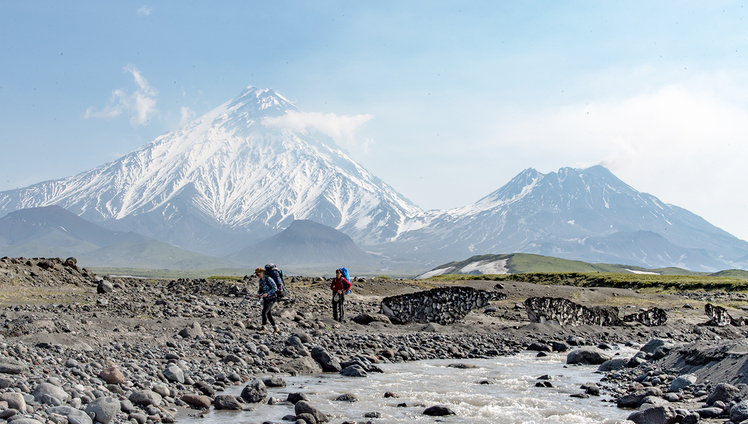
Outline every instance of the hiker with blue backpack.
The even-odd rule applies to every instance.
[[[272,314],[272,308],[276,301],[276,294],[278,291],[277,285],[274,279],[270,276],[265,274],[265,268],[256,268],[255,273],[259,280],[259,287],[257,295],[254,297],[262,299],[263,306],[262,309],[262,325],[260,333],[266,333],[266,325],[268,322],[273,326],[276,333],[280,332],[279,328],[276,324]]]
[[[347,268],[340,268],[335,271],[336,275],[331,281],[330,287],[333,293],[332,298],[333,319],[339,322],[342,322],[344,314],[344,299],[346,294],[349,294],[352,286],[348,272]]]

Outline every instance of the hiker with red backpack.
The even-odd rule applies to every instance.
[[[346,268],[342,268],[335,271],[336,275],[331,281],[332,299],[333,319],[339,322],[342,322],[344,314],[344,300],[345,294],[349,294],[352,286],[348,272]]]

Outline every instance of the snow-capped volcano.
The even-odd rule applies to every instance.
[[[58,205],[86,219],[116,230],[134,231],[190,250],[213,254],[228,254],[280,231],[296,219],[309,219],[343,231],[359,243],[370,244],[384,242],[395,236],[404,220],[419,213],[419,208],[353,161],[327,136],[267,124],[269,118],[277,118],[299,108],[273,90],[248,87],[236,98],[225,103],[180,129],[161,136],[139,149],[117,160],[72,177],[40,183],[29,187],[0,193],[0,215],[23,208]]]

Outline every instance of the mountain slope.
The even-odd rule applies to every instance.
[[[381,243],[395,237],[403,220],[420,212],[417,207],[353,161],[329,139],[316,138],[310,133],[271,125],[273,119],[299,109],[274,91],[249,87],[236,98],[220,106],[181,129],[161,136],[145,146],[115,161],[75,176],[0,193],[0,215],[23,208],[58,205],[88,220],[118,231],[132,231],[188,249],[210,254],[228,254],[280,231],[296,219],[310,219],[344,232],[363,244]]]
[[[742,259],[748,251],[748,243],[738,239],[686,210],[662,202],[654,196],[639,192],[624,183],[601,165],[582,170],[563,168],[556,173],[542,174],[532,169],[525,170],[504,186],[472,205],[447,211],[430,212],[408,222],[395,242],[380,246],[380,251],[396,252],[400,256],[422,261],[427,258],[421,252],[428,252],[433,264],[454,258],[479,254],[521,252],[596,262],[619,262],[651,268],[673,266],[709,272],[727,268],[740,268],[748,266]]]
[[[0,219],[0,256],[22,257],[76,257],[82,266],[131,267],[135,264],[142,268],[202,269],[234,266],[230,261],[191,252],[133,233],[114,232],[95,225],[58,206],[49,206],[40,208],[25,209],[11,213]]]
[[[375,258],[360,249],[351,238],[341,232],[310,220],[298,220],[291,223],[286,230],[239,252],[229,258],[240,264],[248,266],[258,266],[271,262],[284,266],[309,267],[318,268],[328,266],[330,272],[341,266],[363,265],[367,266],[376,263]]]

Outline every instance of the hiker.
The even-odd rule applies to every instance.
[[[277,286],[273,278],[266,276],[264,268],[256,268],[255,273],[259,280],[259,287],[258,294],[254,297],[263,299],[262,318],[262,327],[260,333],[266,333],[266,325],[268,322],[273,326],[276,333],[280,331],[272,315],[272,308],[276,301]]]
[[[344,301],[345,293],[349,291],[352,286],[348,279],[344,278],[344,272],[340,269],[335,270],[336,276],[331,281],[332,299],[333,319],[339,322],[342,322],[344,314]]]

